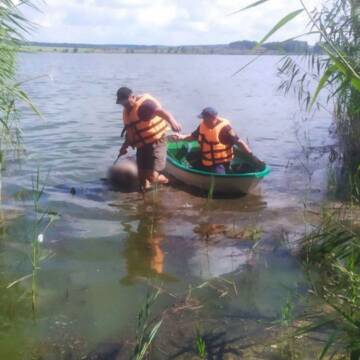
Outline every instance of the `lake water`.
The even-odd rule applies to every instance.
[[[214,356],[229,353],[236,357],[254,358],[243,349],[254,340],[265,343],[272,335],[267,329],[279,316],[290,295],[297,297],[306,291],[306,283],[299,262],[292,252],[292,247],[309,225],[316,220],[316,213],[304,211],[304,201],[315,209],[324,197],[326,189],[327,155],[323,150],[333,141],[329,136],[330,114],[324,111],[309,115],[300,112],[295,98],[284,96],[276,90],[280,80],[276,75],[276,68],[281,57],[264,56],[234,78],[232,74],[252,58],[245,56],[229,56],[77,54],[22,54],[19,59],[19,80],[36,78],[23,85],[43,115],[41,120],[26,110],[21,121],[26,155],[20,159],[9,159],[3,178],[3,205],[6,221],[1,228],[0,253],[0,359],[26,359],[32,354],[36,359],[78,359],[91,352],[117,351],[121,347],[119,358],[127,358],[134,344],[137,316],[149,288],[161,286],[165,291],[155,303],[154,316],[164,312],[164,319],[153,353],[153,359],[189,358],[194,354],[195,330],[200,327],[209,338]],[[115,104],[116,90],[125,84],[139,93],[150,92],[182,123],[184,132],[191,132],[198,124],[197,114],[206,106],[216,107],[220,114],[230,120],[240,136],[247,140],[255,153],[270,164],[273,170],[256,193],[241,198],[209,200],[189,193],[183,188],[164,187],[145,196],[135,193],[126,194],[110,191],[102,181],[121,144],[121,108]],[[31,312],[31,279],[26,279],[9,289],[5,289],[12,281],[31,273],[31,239],[43,230],[42,225],[34,229],[34,206],[31,194],[38,169],[44,190],[39,206],[60,216],[45,232],[42,249],[53,255],[41,263],[37,281],[36,320]],[[69,193],[75,187],[76,195]]]

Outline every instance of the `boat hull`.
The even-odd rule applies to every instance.
[[[219,174],[213,173],[192,167],[189,162],[190,160],[189,155],[194,154],[196,160],[200,150],[198,142],[194,141],[189,143],[181,141],[176,143],[169,143],[167,155],[166,172],[180,182],[185,184],[191,187],[216,194],[224,194],[228,195],[239,194],[247,194],[256,188],[263,178],[270,173],[271,169],[267,166],[262,170],[258,172],[248,173],[242,173],[230,172],[226,174]],[[243,156],[242,153],[236,156]]]
[[[168,161],[167,160],[166,171],[167,173],[182,183],[208,192],[213,186],[213,192],[219,194],[247,194],[256,188],[263,178],[250,177],[236,178],[238,177],[215,176],[201,174],[185,171]]]

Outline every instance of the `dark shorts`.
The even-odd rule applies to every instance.
[[[166,165],[167,143],[165,136],[157,142],[153,144],[148,144],[138,149],[137,150],[136,155],[137,165],[140,170],[154,170],[160,172],[164,170]]]

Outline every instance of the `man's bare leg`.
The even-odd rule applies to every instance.
[[[152,183],[163,184],[167,184],[169,183],[169,179],[165,176],[156,171],[152,171],[151,178],[150,176],[150,180]]]
[[[148,179],[147,172],[146,170],[139,169],[138,175],[139,177],[140,190],[143,191],[145,191],[151,187],[151,185]]]

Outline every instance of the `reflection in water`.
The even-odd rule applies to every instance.
[[[210,246],[206,248],[200,248],[190,260],[191,269],[194,275],[206,280],[218,277],[222,275],[231,273],[248,264],[251,259],[251,254],[245,249],[233,246],[226,247],[220,246]]]
[[[44,208],[53,209],[62,215],[61,219],[51,230],[52,243],[47,244],[56,250],[56,256],[44,264],[41,274],[41,282],[44,316],[36,325],[32,323],[29,303],[15,287],[6,291],[5,286],[14,279],[28,273],[26,267],[19,265],[19,252],[12,251],[10,247],[2,248],[4,241],[0,240],[0,359],[14,359],[20,353],[27,357],[25,334],[32,343],[39,337],[48,339],[51,344],[60,342],[70,344],[69,336],[81,334],[85,342],[91,344],[114,338],[121,332],[126,331],[139,310],[139,300],[145,295],[143,286],[133,286],[126,289],[118,284],[119,276],[125,286],[144,278],[172,279],[166,271],[181,279],[173,289],[182,295],[184,283],[198,283],[218,276],[235,277],[240,295],[224,304],[221,321],[253,314],[260,316],[277,313],[287,293],[279,285],[291,286],[301,280],[301,269],[291,256],[272,252],[272,242],[283,227],[291,233],[303,226],[303,194],[308,185],[304,183],[304,168],[297,162],[304,159],[294,134],[294,121],[301,119],[291,114],[298,108],[291,99],[275,95],[274,88],[278,57],[266,56],[252,66],[241,81],[229,80],[229,76],[252,57],[222,56],[162,55],[160,68],[158,55],[56,54],[21,54],[18,79],[27,79],[29,74],[52,73],[56,81],[38,79],[24,85],[47,119],[43,122],[34,121],[33,115],[25,112],[23,118],[24,139],[29,157],[19,166],[9,166],[4,179],[4,195],[9,197],[17,192],[17,201],[7,201],[8,205],[23,208],[25,213],[32,213],[32,175],[38,166],[50,173],[47,192],[42,199]],[[137,195],[108,193],[99,183],[116,153],[121,129],[118,110],[111,95],[118,86],[119,74],[124,69],[135,76],[127,81],[130,86],[139,90],[151,90],[183,121],[184,131],[191,131],[197,110],[210,103],[217,104],[218,110],[237,120],[234,125],[237,132],[250,139],[254,150],[275,166],[271,176],[262,183],[263,196],[249,196],[237,199],[218,199],[208,202],[204,199],[170,187],[159,191],[158,197],[163,197],[162,206],[145,204]],[[266,239],[257,250],[262,252],[258,258],[252,258],[248,251],[251,244],[243,243],[243,239],[229,235],[228,229],[259,226],[265,231]],[[329,116],[325,111],[307,125],[312,147],[327,144]],[[224,231],[204,242],[192,229],[202,223],[224,225]],[[217,294],[210,293],[203,298],[211,316],[221,309]],[[8,243],[23,249],[24,227],[17,224]],[[327,168],[317,159],[312,166],[316,170],[313,179],[320,177],[320,170]],[[317,192],[310,192],[312,203],[321,197],[320,180]],[[45,358],[57,358],[56,351],[47,350]],[[177,326],[192,334],[183,322],[176,322]],[[153,77],[138,76],[139,68]],[[191,91],[182,91],[191,80]],[[117,198],[120,206],[108,206]],[[84,91],[78,96],[79,83]],[[118,252],[120,246],[123,258],[119,259]],[[172,86],[164,84],[165,77]],[[71,187],[77,192],[71,196]]]
[[[161,223],[161,210],[156,207],[149,209],[139,204],[139,209],[137,216],[138,224],[135,232],[130,225],[125,225],[125,231],[129,233],[123,255],[125,259],[127,271],[127,276],[120,281],[125,285],[130,285],[140,278],[148,278],[159,277],[163,279],[170,279],[172,278],[164,273],[164,252],[161,245],[164,239],[164,235]]]

